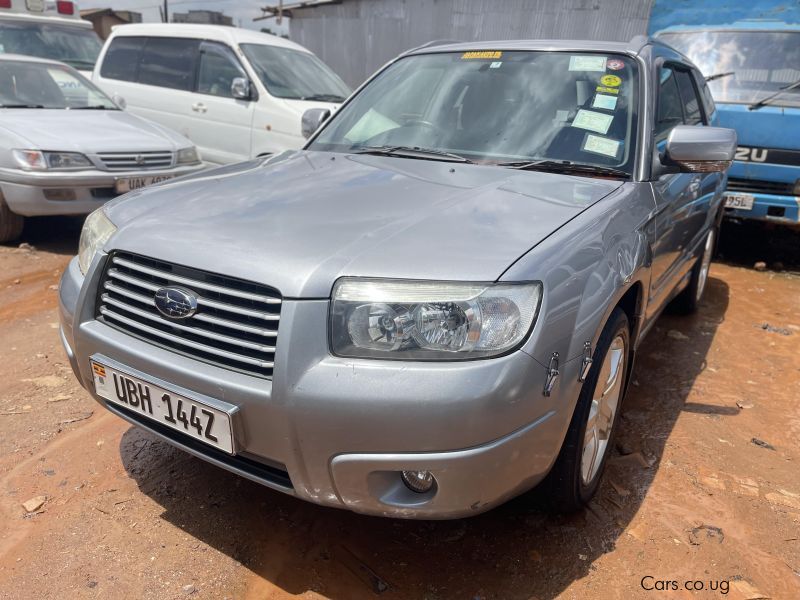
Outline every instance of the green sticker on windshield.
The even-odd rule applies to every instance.
[[[622,147],[622,141],[603,137],[591,134],[587,134],[581,149],[586,152],[597,154],[614,158],[618,158]]]
[[[588,55],[574,55],[570,57],[568,71],[579,71],[602,72],[606,69],[606,56]]]
[[[575,127],[592,131],[603,134],[607,133],[614,117],[610,115],[584,109],[580,109],[572,122],[572,126]]]

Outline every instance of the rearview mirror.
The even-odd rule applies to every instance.
[[[243,77],[236,77],[232,79],[231,86],[231,94],[234,99],[250,99],[251,95],[250,84],[249,80]]]
[[[737,136],[734,130],[725,128],[692,126],[681,125],[673,128],[668,137],[663,163],[676,166],[682,172],[724,172],[732,163],[737,145]]]
[[[301,123],[301,131],[304,138],[309,138],[330,115],[331,114],[330,110],[322,108],[312,108],[305,111],[302,116]]]

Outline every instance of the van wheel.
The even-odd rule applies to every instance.
[[[707,235],[702,254],[694,265],[688,286],[673,300],[673,307],[675,311],[681,314],[690,314],[696,312],[703,297],[706,287],[711,262],[715,247],[717,236],[717,228],[712,228]]]
[[[564,443],[554,466],[544,483],[548,500],[554,510],[565,513],[577,511],[592,499],[599,485],[613,442],[625,392],[630,346],[630,334],[628,318],[620,308],[615,308],[600,337],[594,354],[592,366],[582,388]]]
[[[24,217],[12,212],[7,205],[2,195],[0,193],[0,243],[11,242],[16,240],[21,236],[24,225]]]

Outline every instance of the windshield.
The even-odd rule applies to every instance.
[[[322,101],[329,102],[341,102],[350,94],[350,90],[333,71],[313,54],[281,47],[259,44],[241,44],[241,48],[264,85],[271,95],[279,98]]]
[[[340,111],[309,147],[313,149],[348,152],[374,146],[394,146],[415,147],[457,154],[474,161],[497,162],[548,160],[569,161],[632,170],[637,120],[637,67],[634,60],[623,56],[553,52],[519,52],[483,51],[413,55],[399,60],[381,73]]]
[[[92,70],[101,49],[101,43],[93,30],[54,24],[0,21],[0,53],[32,56],[64,62],[77,69],[84,70]]]
[[[37,63],[22,61],[0,60],[0,108],[90,109],[107,110],[117,109],[114,103],[100,90],[74,70],[61,65]]]
[[[732,74],[714,79],[708,83],[715,101],[737,103],[752,103],[793,83],[800,80],[800,32],[758,31],[694,31],[662,34],[658,37],[687,55],[700,69],[705,76],[732,72]],[[771,101],[769,105],[786,106],[800,106],[800,89],[787,90]]]

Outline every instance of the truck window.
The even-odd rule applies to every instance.
[[[231,87],[233,79],[239,77],[247,77],[230,49],[223,45],[216,43],[204,42],[200,50],[197,91],[200,93],[231,98]]]
[[[146,37],[115,37],[111,42],[102,62],[100,74],[103,78],[134,82],[137,80],[137,70],[141,53]]]
[[[679,124],[683,124],[683,118],[682,99],[676,83],[675,71],[670,67],[666,66],[660,68],[659,75],[659,90],[657,104],[657,117],[655,131],[656,142],[666,139],[672,128]]]
[[[146,42],[139,62],[138,83],[180,90],[191,91],[194,86],[194,77],[196,60],[199,53],[199,41],[190,39],[155,37],[149,37]]]
[[[687,71],[681,70],[675,70],[676,81],[680,93],[684,116],[684,123],[688,125],[694,125],[702,123],[702,115],[700,107],[700,101],[698,97],[693,83],[691,74]]]

